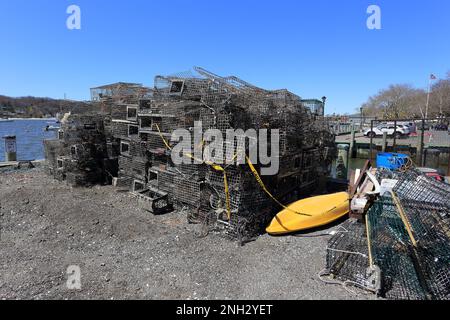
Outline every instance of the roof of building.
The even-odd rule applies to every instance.
[[[115,88],[119,86],[137,87],[142,87],[143,85],[144,84],[136,83],[118,82],[116,83],[110,84],[97,87],[91,88],[92,89],[111,89]]]

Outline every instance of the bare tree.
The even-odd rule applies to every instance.
[[[426,95],[425,90],[416,89],[409,85],[405,84],[401,85],[391,85],[389,88],[382,90],[377,94],[369,98],[367,102],[363,106],[367,115],[381,117],[385,119],[406,118],[416,117],[423,114],[422,105],[423,107]]]
[[[445,114],[450,115],[450,71],[447,74],[447,79],[441,79],[433,85],[431,95],[430,107],[433,114]]]

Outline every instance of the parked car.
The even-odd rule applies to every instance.
[[[425,124],[423,128],[424,131],[426,131],[430,130],[430,125],[426,123]],[[417,130],[420,130],[418,131],[422,130],[422,122],[418,122],[420,123],[417,123]]]
[[[427,176],[441,182],[446,182],[446,181],[445,177],[439,174],[438,170],[429,168],[417,168],[418,170]]]
[[[404,135],[409,135],[411,133],[411,129],[409,125],[404,124],[402,125],[397,125],[402,128],[403,128],[404,132]]]
[[[417,132],[417,127],[415,123],[413,122],[405,122],[403,123],[398,123],[401,125],[407,126],[409,130],[410,134],[413,134]]]
[[[399,125],[398,124],[396,129],[394,125],[390,125],[388,124],[386,125],[381,125],[372,129],[368,129],[364,131],[364,135],[370,138],[373,138],[377,136],[381,136],[386,132],[388,136],[394,136],[394,133],[397,138],[402,137],[409,134],[409,131],[405,130],[404,126]]]
[[[448,131],[449,127],[448,125],[444,124],[439,124],[437,125],[433,128],[437,131]]]
[[[404,134],[404,135],[408,135],[412,133],[415,133],[416,129],[416,125],[412,122],[395,122],[397,123],[390,121],[392,122],[388,122],[380,123],[378,126],[378,127],[383,126],[383,127],[387,126],[391,126],[393,129],[395,124],[396,125],[399,127],[403,128]]]

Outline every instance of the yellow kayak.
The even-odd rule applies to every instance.
[[[270,225],[266,230],[270,235],[281,235],[314,228],[326,225],[344,216],[349,213],[349,194],[346,192],[341,192],[333,194],[314,197],[301,200],[292,204],[286,209],[280,212],[273,220]]]

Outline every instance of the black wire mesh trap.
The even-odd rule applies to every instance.
[[[148,162],[150,175],[147,180],[153,187],[168,193],[169,198],[178,208],[188,208],[190,221],[201,223],[205,229],[217,231],[228,237],[243,241],[263,232],[269,221],[280,208],[263,191],[246,164],[223,164],[224,160],[232,158],[236,153],[248,154],[249,146],[245,144],[245,136],[237,134],[234,141],[226,141],[221,151],[212,155],[212,162],[221,164],[225,168],[227,188],[224,179],[224,173],[206,164],[174,164],[171,160],[172,144],[170,140],[174,129],[187,129],[193,132],[196,123],[201,122],[202,126],[201,134],[210,129],[219,129],[225,138],[228,130],[241,129],[245,131],[249,129],[279,129],[281,134],[280,141],[280,173],[263,179],[276,198],[287,199],[296,193],[315,184],[321,175],[327,172],[333,156],[333,136],[324,121],[303,105],[300,98],[286,90],[271,91],[259,88],[234,76],[224,77],[212,73],[202,68],[195,68],[195,72],[180,73],[168,76],[156,76],[152,97],[139,100],[137,114],[137,122],[139,126],[139,139],[145,140],[149,157]],[[189,141],[194,150],[199,147],[199,141]],[[120,172],[128,172],[125,168],[128,164],[124,163],[120,165]],[[204,150],[205,141],[199,148]],[[117,132],[126,132],[118,127]],[[120,118],[112,121],[120,123]],[[119,109],[126,110],[122,104]],[[120,110],[116,114],[122,115]]]
[[[330,169],[330,165],[335,154],[334,136],[322,116],[303,104],[301,98],[286,90],[264,90],[234,76],[222,77],[197,66],[194,71],[167,76],[156,76],[152,90],[135,83],[119,83],[92,89],[92,95],[107,114],[90,118],[70,117],[70,122],[64,125],[62,140],[66,150],[75,148],[77,152],[57,154],[71,157],[60,170],[54,170],[61,179],[67,178],[77,185],[92,183],[96,176],[101,180],[104,159],[114,159],[118,167],[114,175],[115,185],[130,189],[138,183],[139,187],[150,187],[159,192],[165,192],[169,201],[179,208],[188,208],[191,221],[199,221],[203,224],[210,224],[208,228],[219,230],[228,237],[242,240],[262,233],[268,223],[281,208],[266,194],[246,163],[223,163],[235,155],[249,155],[250,140],[246,142],[245,131],[265,129],[270,133],[268,137],[269,145],[274,131],[280,131],[279,173],[262,178],[273,197],[287,203],[298,199],[297,195],[309,192]],[[173,133],[176,129],[185,129],[192,133],[200,121],[202,126],[199,133],[203,136],[208,129],[217,129],[226,141],[222,148],[211,156],[211,162],[221,164],[227,175],[206,163],[186,164],[174,164],[171,155],[175,142],[170,141]],[[204,151],[208,142],[191,139],[190,146]],[[228,130],[243,130],[235,133],[235,139],[226,139]],[[49,161],[54,158],[49,147]],[[269,146],[268,155],[276,152]],[[255,163],[256,170],[260,173],[262,169]]]
[[[366,232],[365,225],[355,220],[348,220],[343,224],[338,232],[329,240],[327,248],[326,265],[326,272],[338,280],[354,284],[361,287],[369,287],[369,278],[368,269],[370,265]]]
[[[99,183],[110,183],[113,175],[117,176],[117,166],[114,162],[114,151],[108,148],[107,139],[104,123],[105,118],[104,115],[92,114],[84,115],[71,115],[68,121],[62,124],[58,140],[44,141],[47,170],[55,179],[63,181],[64,179],[69,184],[76,187],[93,185]]]
[[[377,174],[378,180],[387,179],[391,179],[398,180],[393,190],[398,196],[400,198],[404,200],[410,200],[418,202],[437,203],[449,209],[450,209],[450,202],[448,198],[450,191],[450,185],[443,183],[425,175],[415,168],[411,168],[405,172],[399,172],[387,170],[378,170]]]

